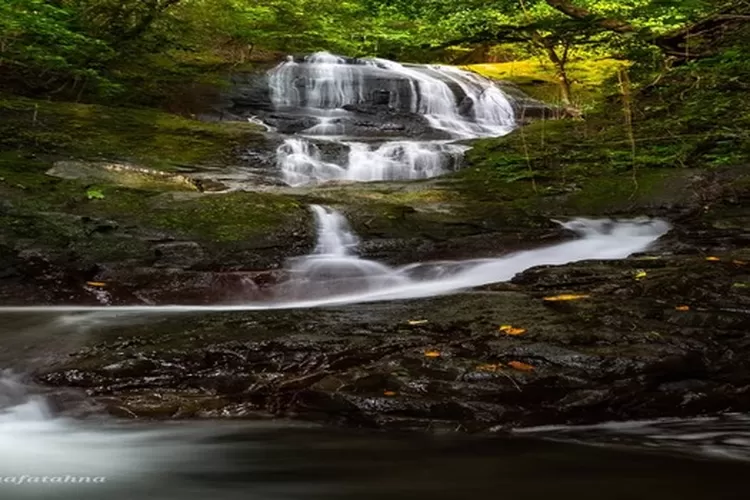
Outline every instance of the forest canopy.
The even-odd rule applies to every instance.
[[[377,56],[424,62],[459,62],[474,50],[501,45],[510,53],[547,57],[560,71],[560,79],[565,79],[565,62],[577,54],[654,60],[684,49],[679,41],[670,48],[663,42],[672,33],[717,13],[728,12],[741,2],[709,0],[423,0],[162,0],[5,0],[0,6],[0,85],[23,93],[105,98],[120,95],[152,78],[176,79],[205,74],[205,69],[245,64],[259,53],[291,53],[327,50],[353,56]]]

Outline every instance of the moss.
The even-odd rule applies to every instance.
[[[94,105],[40,101],[0,95],[0,149],[76,158],[118,160],[140,163],[152,168],[170,170],[182,165],[213,164],[222,163],[238,145],[263,140],[256,125],[237,122],[206,123],[150,109],[132,108],[116,108]]]
[[[171,201],[167,203],[155,203],[146,218],[153,226],[174,230],[189,236],[197,236],[216,241],[244,241],[254,237],[268,236],[268,232],[292,229],[302,220],[306,220],[310,216],[305,207],[295,200],[286,196],[264,193],[239,193],[202,195],[182,201]]]
[[[559,103],[561,99],[558,80],[554,69],[550,63],[537,59],[526,59],[501,63],[476,64],[465,67],[489,78],[511,82],[518,86],[532,97],[551,103]],[[588,108],[598,100],[602,92],[607,87],[604,83],[613,78],[619,69],[627,64],[622,61],[611,59],[579,59],[569,62],[568,67],[569,77],[572,84],[572,91],[577,105],[582,108]]]
[[[731,170],[737,175],[750,160],[750,102],[746,97],[744,81],[750,78],[750,65],[746,56],[749,27],[748,32],[737,37],[737,46],[727,47],[716,55],[678,67],[662,77],[656,86],[652,75],[641,82],[635,79],[624,97],[605,78],[612,67],[588,78],[591,83],[605,86],[599,96],[606,96],[581,120],[538,121],[505,137],[478,141],[467,155],[467,169],[454,175],[455,188],[467,199],[487,202],[501,200],[519,205],[545,207],[557,205],[560,209],[596,213],[630,205],[649,204],[660,197],[666,202],[680,197],[685,201],[691,192],[678,194],[674,191],[687,187],[689,176],[696,172]],[[502,76],[515,62],[497,66],[495,76]],[[532,64],[521,65],[519,73],[537,71]]]

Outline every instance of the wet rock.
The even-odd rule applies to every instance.
[[[190,268],[203,260],[205,256],[204,250],[198,243],[192,242],[171,242],[154,246],[154,252],[157,259],[155,263],[155,267],[168,267],[184,269]]]
[[[53,167],[47,171],[47,175],[64,179],[80,179],[97,182],[106,182],[136,188],[158,188],[158,187],[187,190],[196,190],[195,184],[189,177],[131,164],[108,162],[60,161],[55,163]]]

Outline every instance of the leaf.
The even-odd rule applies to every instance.
[[[96,189],[90,189],[86,191],[86,195],[89,200],[100,200],[105,198],[104,194],[100,190]]]
[[[734,283],[733,283],[732,287],[735,288],[750,288],[750,284],[746,283],[738,282]]]
[[[591,296],[587,294],[561,294],[563,295],[552,296],[543,298],[544,301],[552,302],[563,301],[572,301],[585,299]]]
[[[390,397],[395,396],[398,394],[394,391],[384,391],[383,395]]]
[[[89,281],[85,283],[88,285],[88,286],[101,288],[106,286],[106,283],[102,282],[93,282]]]
[[[430,358],[436,358],[441,356],[441,354],[439,351],[435,350],[429,350],[424,352],[424,356]]]
[[[636,280],[640,280],[645,278],[648,276],[647,275],[646,271],[642,270],[637,270],[634,275],[634,277]]]
[[[682,312],[691,310],[689,309],[691,308],[687,305],[676,306],[675,309],[677,311],[682,311]]]
[[[429,323],[429,320],[409,320],[407,323],[412,326],[420,325]]]
[[[722,260],[718,257],[712,256],[710,256],[705,258],[706,261],[710,261],[714,262]]]
[[[512,361],[508,363],[508,367],[509,366],[517,370],[526,372],[530,372],[534,371],[534,367],[531,365],[522,362],[516,361]]]
[[[747,264],[747,262],[746,261],[738,260],[733,260],[733,264],[737,265],[738,266],[743,266]]]
[[[502,369],[502,365],[498,363],[496,364],[484,364],[477,366],[475,370],[481,372],[496,372]]]
[[[524,334],[526,331],[526,329],[520,328],[516,328],[510,325],[503,325],[499,327],[499,331],[506,333],[508,335],[516,336]]]

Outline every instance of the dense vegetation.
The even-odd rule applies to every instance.
[[[669,36],[680,28],[718,12],[729,12],[744,2],[709,0],[432,0],[421,2],[397,0],[178,0],[7,0],[0,5],[0,86],[29,95],[46,95],[60,98],[160,104],[183,83],[214,83],[214,75],[232,65],[241,65],[268,54],[324,50],[355,55],[374,55],[419,61],[485,62],[490,51],[504,59],[538,56],[553,66],[561,83],[561,99],[568,104],[573,98],[567,67],[570,60],[611,56],[638,60],[651,66],[664,64],[664,55],[682,54],[687,48]]]

